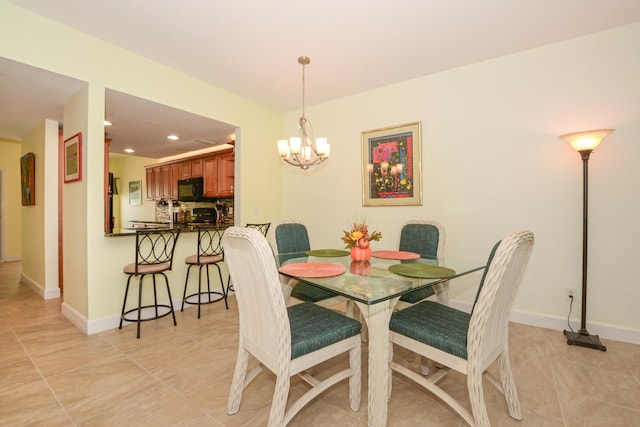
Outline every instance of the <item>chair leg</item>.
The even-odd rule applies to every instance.
[[[476,427],[490,427],[490,423],[484,398],[482,378],[482,372],[469,372],[467,376],[467,384],[470,402],[471,402],[473,418],[474,418]]]
[[[202,292],[201,288],[202,276],[202,271],[203,265],[199,265],[198,276],[198,305],[197,303],[198,311],[198,319],[200,319],[201,315],[201,300]]]
[[[185,283],[184,287],[182,303],[181,307],[181,311],[185,310],[184,309],[185,302],[186,298],[187,288],[190,270],[193,265],[190,264],[187,269]]]
[[[159,316],[158,305],[157,293],[156,282],[156,275],[152,273],[153,285],[154,305],[155,312],[155,316],[157,317]]]
[[[361,343],[358,339],[356,346],[349,351],[350,367],[353,371],[353,373],[349,379],[349,390],[350,408],[354,411],[359,411],[361,400]]]
[[[280,371],[277,375],[274,394],[273,397],[269,416],[268,427],[280,427],[284,425],[285,417],[285,411],[290,385],[290,379],[288,371],[285,369],[280,369]]]
[[[227,414],[231,415],[237,413],[240,405],[245,384],[245,379],[249,356],[249,352],[240,344],[238,351],[230,393],[228,401]]]
[[[178,326],[177,325],[174,308],[173,309],[172,294],[171,296],[170,288],[167,276],[163,273],[162,275],[164,276],[167,289],[167,291],[169,299],[169,305],[171,312],[173,320],[174,326]]]
[[[509,360],[508,350],[506,348],[502,355],[498,358],[501,381],[510,416],[517,420],[522,420],[522,413],[519,399]]]
[[[137,339],[141,338],[140,337],[141,316],[142,298],[142,283],[145,275],[141,275],[139,279],[138,311],[137,324]]]
[[[420,365],[420,371],[423,376],[427,376],[429,373],[433,364],[434,363],[427,358],[423,356],[421,356]]]
[[[226,308],[228,311],[227,291],[225,291],[225,287],[220,266],[218,264],[214,264],[218,271],[219,279],[220,279],[221,289]]]
[[[130,282],[133,275],[129,275],[126,286],[123,304],[120,321],[119,325],[119,329],[123,328],[122,327],[125,313],[126,305],[129,289]]]

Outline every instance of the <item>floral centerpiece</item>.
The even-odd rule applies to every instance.
[[[341,238],[346,245],[345,248],[351,250],[351,258],[355,261],[368,261],[371,256],[370,241],[379,241],[382,237],[382,232],[376,231],[370,234],[366,223],[363,221],[359,223],[354,222],[351,231],[344,231],[344,236]]]

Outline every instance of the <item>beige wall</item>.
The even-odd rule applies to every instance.
[[[365,213],[372,227],[383,231],[383,240],[373,246],[379,249],[397,247],[400,224],[409,219],[431,218],[442,222],[447,232],[446,256],[485,259],[493,243],[513,229],[531,229],[537,237],[529,268],[514,306],[517,319],[560,329],[565,327],[570,305],[564,299],[565,287],[581,288],[582,200],[582,164],[579,155],[557,136],[568,132],[609,127],[617,129],[590,158],[588,322],[589,331],[640,342],[640,317],[635,303],[640,300],[640,270],[634,268],[638,251],[637,212],[640,207],[640,194],[634,186],[640,181],[640,144],[636,143],[640,132],[640,49],[640,23],[627,26],[397,84],[307,108],[316,133],[330,138],[332,158],[324,165],[304,175],[294,170],[282,172],[284,216],[308,223],[313,247],[339,247],[341,233],[353,218]],[[361,207],[360,131],[421,120],[424,205],[413,207]],[[479,278],[457,281],[452,287],[452,298],[462,303],[470,303]],[[285,117],[286,133],[293,133],[298,112],[289,112]],[[579,324],[580,306],[579,299],[572,312],[574,328]]]
[[[19,142],[0,140],[0,169],[4,170],[4,192],[5,200],[3,216],[3,230],[5,242],[4,253],[4,261],[15,261],[20,259],[22,251],[21,228],[21,217],[20,168],[21,146]]]

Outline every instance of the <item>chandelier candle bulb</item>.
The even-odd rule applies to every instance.
[[[289,144],[287,140],[279,140],[278,143],[278,147],[279,153],[281,157],[289,157],[290,155],[289,148]]]

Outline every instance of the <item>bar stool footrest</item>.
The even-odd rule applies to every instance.
[[[174,311],[172,306],[165,304],[159,304],[157,305],[148,305],[140,307],[141,311],[141,315],[143,315],[145,309],[150,309],[146,311],[153,311],[153,316],[151,317],[140,318],[139,321],[149,321],[158,319],[166,316],[170,314]],[[122,319],[129,322],[138,322],[138,317],[136,316],[135,318],[127,317],[127,315],[135,312],[137,313],[139,308],[134,308],[124,312],[122,315]],[[160,309],[167,309],[168,311],[161,313],[156,316],[155,311],[156,307]]]
[[[226,299],[226,295],[221,291],[212,291],[208,292],[204,290],[203,292],[197,293],[197,292],[187,296],[183,302],[189,304],[194,305],[198,305],[209,304],[221,301],[221,300]],[[197,297],[201,295],[201,300],[202,301],[198,302]],[[189,301],[190,298],[195,298],[195,301]],[[214,295],[214,299],[212,299],[212,295]]]

